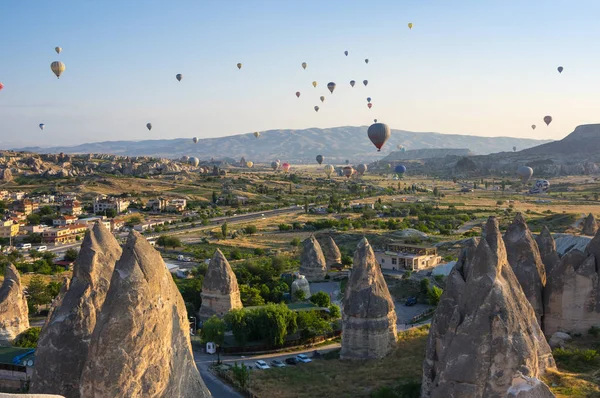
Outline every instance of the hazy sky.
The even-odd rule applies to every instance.
[[[0,93],[0,147],[19,145],[62,145],[105,140],[221,136],[260,130],[370,124],[374,117],[397,129],[493,136],[501,135],[536,138],[562,138],[578,124],[600,122],[600,53],[598,49],[600,0],[388,0],[281,0],[169,1],[65,0],[61,1],[0,1],[0,81],[6,86]],[[50,71],[51,61],[62,60],[68,67],[59,81]],[[333,96],[325,86],[330,80],[338,84]],[[555,120],[546,128],[541,118],[549,114]],[[366,98],[372,96],[373,108],[368,110]],[[185,76],[180,84],[174,77],[178,72]],[[55,45],[64,48],[59,56],[54,51]],[[38,123],[46,123],[46,131],[40,131]],[[348,83],[352,78],[358,82],[353,89]],[[150,133],[145,127],[147,122],[154,124]],[[559,64],[565,68],[561,76],[557,71]],[[310,85],[314,79],[320,84],[316,89]]]

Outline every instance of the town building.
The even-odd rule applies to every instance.
[[[0,237],[3,238],[8,238],[16,236],[19,232],[20,224],[16,223],[11,219],[8,219],[0,221]]]
[[[111,222],[104,216],[96,216],[94,217],[82,218],[77,221],[78,223],[87,225],[88,229],[92,229],[95,223],[99,222],[100,223],[106,228],[110,231],[111,231]]]
[[[22,199],[13,202],[12,206],[14,210],[22,213],[26,215],[28,215],[38,211],[39,207],[39,203],[35,202],[34,202],[30,199]]]
[[[83,213],[83,209],[80,202],[74,199],[68,199],[63,201],[62,205],[60,207],[60,212],[61,214],[65,214],[73,216],[78,216],[82,214]]]
[[[10,195],[10,199],[14,201],[15,200],[21,200],[24,198],[25,194],[24,192],[11,192]]]
[[[118,214],[126,211],[130,204],[130,201],[119,198],[103,196],[99,196],[94,199],[93,206],[93,210],[95,214],[100,214],[108,210],[115,210]]]
[[[56,226],[64,226],[72,224],[76,222],[77,218],[76,216],[67,215],[63,215],[58,218],[53,220],[53,225]]]
[[[381,268],[389,270],[410,270],[412,271],[435,267],[440,263],[441,257],[437,255],[437,250],[434,246],[412,245],[396,242],[391,242],[386,246],[386,250],[382,251],[375,251],[376,258]]]
[[[133,229],[139,232],[142,232],[153,229],[155,227],[160,225],[164,225],[165,221],[158,221],[154,222],[149,222],[137,224],[133,226]]]
[[[186,209],[187,203],[186,199],[183,199],[179,198],[177,199],[173,199],[169,200],[167,205],[166,207],[166,211],[171,212],[182,212]]]
[[[85,234],[88,229],[87,224],[73,224],[61,227],[50,228],[42,233],[42,242],[47,243],[58,244],[71,243],[75,242],[78,238],[78,236],[80,240]]]
[[[147,202],[146,207],[155,212],[160,212],[165,210],[167,206],[168,202],[166,199],[162,198],[158,198],[156,199],[152,199]]]

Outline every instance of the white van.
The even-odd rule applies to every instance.
[[[33,246],[29,243],[26,243],[22,244],[18,247],[22,250],[27,249],[29,249]]]
[[[38,248],[37,246],[37,251],[40,252],[48,251],[46,250],[48,249],[47,246],[39,246]]]

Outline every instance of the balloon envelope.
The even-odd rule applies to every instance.
[[[364,175],[368,168],[366,164],[360,164],[356,167],[356,171],[357,171],[359,175]]]
[[[369,59],[365,59],[365,63],[368,64],[369,63]]]
[[[413,25],[413,23],[408,23],[409,30],[410,29],[412,29]]]
[[[254,132],[254,136],[257,138],[261,137],[260,136],[260,132]]]
[[[343,169],[343,175],[348,178],[350,178],[354,172],[354,169],[350,166],[345,166]]]
[[[403,165],[397,165],[394,170],[397,173],[402,175],[403,174],[406,172],[406,167]]]
[[[177,80],[180,81],[181,81],[183,76],[181,75],[183,74],[177,74],[176,77]]]
[[[331,175],[335,169],[332,165],[327,165],[324,167],[324,171],[328,178],[332,176]]]
[[[152,128],[152,124],[151,123],[147,123],[146,127],[147,127],[148,130],[151,130]]]
[[[319,110],[319,106],[315,106],[314,109],[317,113]]]
[[[533,169],[531,167],[525,166],[519,166],[517,170],[517,174],[522,182],[524,183],[528,181],[532,177],[533,173]]]
[[[290,164],[286,162],[281,165],[281,167],[284,172],[288,172],[290,170],[291,166]]]
[[[300,92],[296,92],[296,96],[299,98],[301,94]]]
[[[65,71],[66,67],[62,62],[56,61],[54,62],[52,62],[51,67],[52,72],[58,77],[56,78],[60,78],[61,74]]]
[[[377,119],[374,119],[374,123],[377,123]]]
[[[561,66],[560,65],[557,69],[559,73],[563,73],[562,72],[564,68]]]
[[[198,138],[197,137],[193,137],[193,141],[195,144],[198,143]]]
[[[549,125],[552,121],[553,120],[551,116],[545,116],[544,119],[543,119],[546,124]]]
[[[252,161],[248,161],[247,163],[246,161],[246,165],[248,168],[252,168],[254,164]]]
[[[367,97],[367,102],[370,103],[371,101],[371,97]]]
[[[364,87],[365,86],[369,85],[368,84],[368,80],[363,80]]]
[[[57,54],[60,54],[62,50],[62,48],[60,47],[55,47],[55,50]]]
[[[371,141],[378,149],[379,152],[385,143],[389,138],[391,134],[390,129],[386,124],[380,123],[373,123],[368,129],[368,136]]]
[[[4,86],[0,81],[0,89],[1,91],[4,87]]]
[[[344,51],[344,53],[347,57],[348,55],[348,51],[346,51],[348,50]]]
[[[274,160],[271,164],[271,168],[275,171],[279,168],[280,165],[279,162],[275,161]]]
[[[353,88],[355,85],[355,81],[353,80],[352,81],[351,79],[350,84]]]
[[[316,88],[318,83],[316,82],[318,81],[313,81],[312,83],[313,87],[315,87]]]
[[[39,124],[39,128],[42,130],[44,130],[45,126],[45,124],[41,123],[43,124]]]
[[[319,165],[321,165],[324,159],[325,158],[321,155],[317,155],[316,157],[316,161],[317,161]]]
[[[239,69],[243,68],[242,67],[242,63],[237,63],[238,70]]]
[[[320,97],[321,102],[324,102],[325,101],[325,97],[323,96]]]
[[[368,103],[367,105],[369,109],[371,109],[373,105],[372,103]]]
[[[192,166],[197,167],[199,163],[199,159],[196,157],[190,157],[189,160],[189,162]]]
[[[329,82],[327,85],[327,87],[332,94],[335,89],[336,85],[334,82],[333,82]]]
[[[534,130],[536,129],[536,125],[534,124],[530,126],[532,127],[531,128]]]
[[[306,69],[307,65],[307,63],[305,62],[302,63],[302,68],[305,69]]]

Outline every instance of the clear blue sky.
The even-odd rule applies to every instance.
[[[493,136],[562,138],[579,124],[599,122],[600,51],[597,44],[600,38],[600,0],[415,0],[363,1],[337,0],[115,1],[69,1],[0,1],[0,81],[6,86],[0,93],[0,147],[19,145],[61,145],[104,140],[219,136],[271,129],[369,125],[374,117],[398,129]],[[59,81],[50,71],[51,61],[62,60],[68,67]],[[332,96],[325,87],[328,81],[335,81],[338,87]],[[548,113],[555,118],[549,128],[544,125],[542,119]],[[366,97],[372,97],[373,108],[368,110]],[[180,84],[174,77],[178,72],[185,76]],[[144,126],[149,121],[155,126],[149,133]],[[55,45],[64,48],[59,56],[54,51]],[[353,78],[358,84],[352,89],[348,82]],[[561,64],[565,69],[561,76],[556,69]],[[38,129],[39,122],[47,125],[43,132]],[[308,70],[302,70],[301,62],[308,62]],[[316,89],[310,85],[314,79],[320,84]],[[240,61],[244,66],[240,72],[235,65]],[[322,108],[317,114],[313,109],[316,104]],[[360,82],[370,80],[367,89]]]

